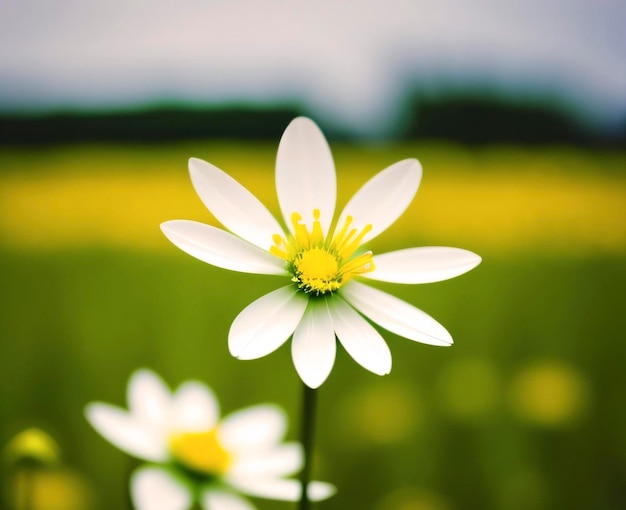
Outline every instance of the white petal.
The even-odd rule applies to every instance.
[[[146,369],[141,369],[134,372],[130,379],[127,390],[127,398],[130,411],[135,418],[143,422],[157,426],[165,426],[168,415],[171,397],[170,390],[162,379],[156,374],[150,370]]]
[[[230,329],[228,341],[231,354],[240,359],[254,359],[262,357],[272,352],[282,345],[291,336],[302,317],[307,305],[307,299],[291,285],[279,289],[259,298],[245,308],[235,319]]]
[[[307,493],[310,500],[315,501],[320,501],[325,500],[331,497],[336,494],[337,490],[335,486],[329,483],[317,481],[311,481],[307,487]]]
[[[219,416],[219,404],[213,392],[205,385],[197,381],[188,381],[179,387],[174,396],[172,408],[172,417],[170,425],[174,430],[181,431],[204,431],[212,429],[217,423]]]
[[[346,303],[338,297],[328,304],[333,325],[337,337],[346,350],[354,360],[368,370],[379,375],[384,375],[390,373],[392,361],[390,350],[382,337],[375,328]]]
[[[291,475],[301,469],[303,461],[303,452],[300,443],[285,443],[277,446],[273,449],[268,451],[260,451],[242,452],[241,456],[235,459],[234,463],[229,470],[229,476],[242,477],[240,478],[260,477],[267,478],[287,476]]]
[[[326,300],[310,300],[305,313],[294,333],[292,343],[292,357],[295,367],[303,382],[311,388],[317,388],[324,382],[330,373],[335,360],[336,350],[335,335],[327,307]]]
[[[242,409],[227,416],[220,422],[218,432],[220,442],[227,450],[244,454],[249,454],[256,451],[266,451],[273,448],[280,443],[286,432],[287,426],[287,417],[282,409],[273,405],[258,405]]]
[[[283,235],[283,229],[263,204],[245,188],[234,179],[215,166],[199,159],[191,158],[189,162],[189,169],[192,181],[195,189],[205,205],[217,219],[231,232],[266,251],[273,245],[272,236],[276,234]]]
[[[123,451],[141,459],[157,462],[162,462],[168,459],[168,451],[163,430],[152,427],[136,419],[121,409],[104,403],[91,403],[85,409],[86,418],[90,423],[104,438]]]
[[[342,296],[353,306],[376,324],[389,331],[405,338],[427,344],[439,346],[450,346],[453,342],[452,338],[444,327],[427,314],[412,305],[389,294],[352,280],[341,288]]]
[[[254,506],[246,500],[235,494],[224,490],[214,489],[208,489],[201,495],[201,504],[204,510],[257,510]]]
[[[240,272],[260,274],[285,274],[285,264],[283,260],[223,230],[198,222],[186,220],[173,220],[161,224],[161,229],[168,239],[179,248],[195,258],[212,265],[222,268]]]
[[[238,478],[228,481],[238,490],[248,495],[263,498],[290,501],[299,501],[301,493],[301,485],[300,481],[292,479],[260,479]],[[326,499],[332,496],[336,491],[335,487],[323,482],[313,481],[308,484],[307,491],[310,500],[314,501],[318,501]]]
[[[192,503],[192,498],[190,489],[179,481],[170,473],[163,469],[152,467],[138,469],[132,476],[130,486],[132,499],[134,507],[138,510],[188,510]]]
[[[287,226],[292,229],[291,216],[294,211],[301,214],[304,224],[311,227],[313,219],[313,210],[317,208],[321,213],[320,221],[324,232],[328,231],[334,213],[336,198],[336,179],[334,163],[330,149],[324,135],[314,122],[304,117],[298,117],[292,121],[286,129],[280,141],[276,161],[276,186],[280,207]]]
[[[372,239],[385,230],[398,219],[410,204],[417,192],[421,180],[422,170],[420,163],[415,159],[407,159],[396,163],[380,172],[363,185],[351,199],[345,207],[337,224],[340,229],[347,216],[352,216],[353,221],[351,226],[360,232],[367,224],[372,225],[372,230],[363,237],[363,243]]]
[[[420,247],[406,249],[374,256],[375,271],[361,275],[370,279],[389,282],[413,284],[428,283],[446,280],[463,274],[474,268],[482,261],[478,255],[464,249],[445,247]]]

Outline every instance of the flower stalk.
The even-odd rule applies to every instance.
[[[34,504],[36,493],[36,468],[32,465],[22,465],[16,472],[17,483],[16,484],[16,502],[19,502],[18,508],[22,510],[35,510],[35,504]]]
[[[313,451],[317,400],[317,390],[309,387],[303,383],[301,429],[301,435],[300,439],[304,452],[304,464],[300,475],[301,487],[301,495],[298,507],[298,510],[310,510],[311,506],[311,502],[308,495],[308,485],[311,477],[312,463],[312,455]]]

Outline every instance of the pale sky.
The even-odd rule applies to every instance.
[[[334,117],[339,123],[365,132],[394,121],[410,82],[435,89],[444,78],[454,83],[486,83],[492,88],[559,96],[589,112],[607,118],[626,113],[626,2],[617,0],[321,0],[2,0],[0,7],[0,109],[71,106],[119,107],[130,103],[169,99],[216,103],[291,100],[302,103],[318,115]]]

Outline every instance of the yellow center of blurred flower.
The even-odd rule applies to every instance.
[[[203,432],[186,432],[174,435],[170,437],[170,450],[173,456],[184,466],[195,471],[211,475],[220,475],[225,473],[231,465],[232,458],[230,453],[222,446],[217,437],[217,428]]]
[[[364,236],[373,228],[369,223],[359,232],[354,228],[350,228],[353,218],[348,216],[341,227],[336,232],[332,231],[325,237],[319,220],[320,210],[315,208],[313,225],[310,230],[301,222],[302,218],[300,214],[294,212],[291,217],[294,234],[284,237],[278,234],[273,235],[274,246],[269,249],[271,253],[285,260],[292,275],[292,279],[302,291],[317,295],[323,295],[337,290],[353,276],[374,271],[373,255],[371,251],[354,256]]]

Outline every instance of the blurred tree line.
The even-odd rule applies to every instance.
[[[0,113],[0,145],[43,144],[104,141],[127,142],[155,142],[212,138],[239,139],[278,139],[291,119],[299,115],[307,115],[306,108],[288,105],[266,108],[246,105],[219,107],[156,104],[150,108],[120,111],[72,111],[34,114]],[[402,125],[394,136],[394,140],[443,139],[469,144],[506,143],[535,144],[563,144],[622,148],[626,146],[626,117],[620,126],[607,127],[584,121],[558,104],[471,93],[473,94],[449,94],[437,97],[413,96],[404,108]],[[327,135],[336,140],[350,140],[355,136],[326,123],[322,119],[317,119]]]

